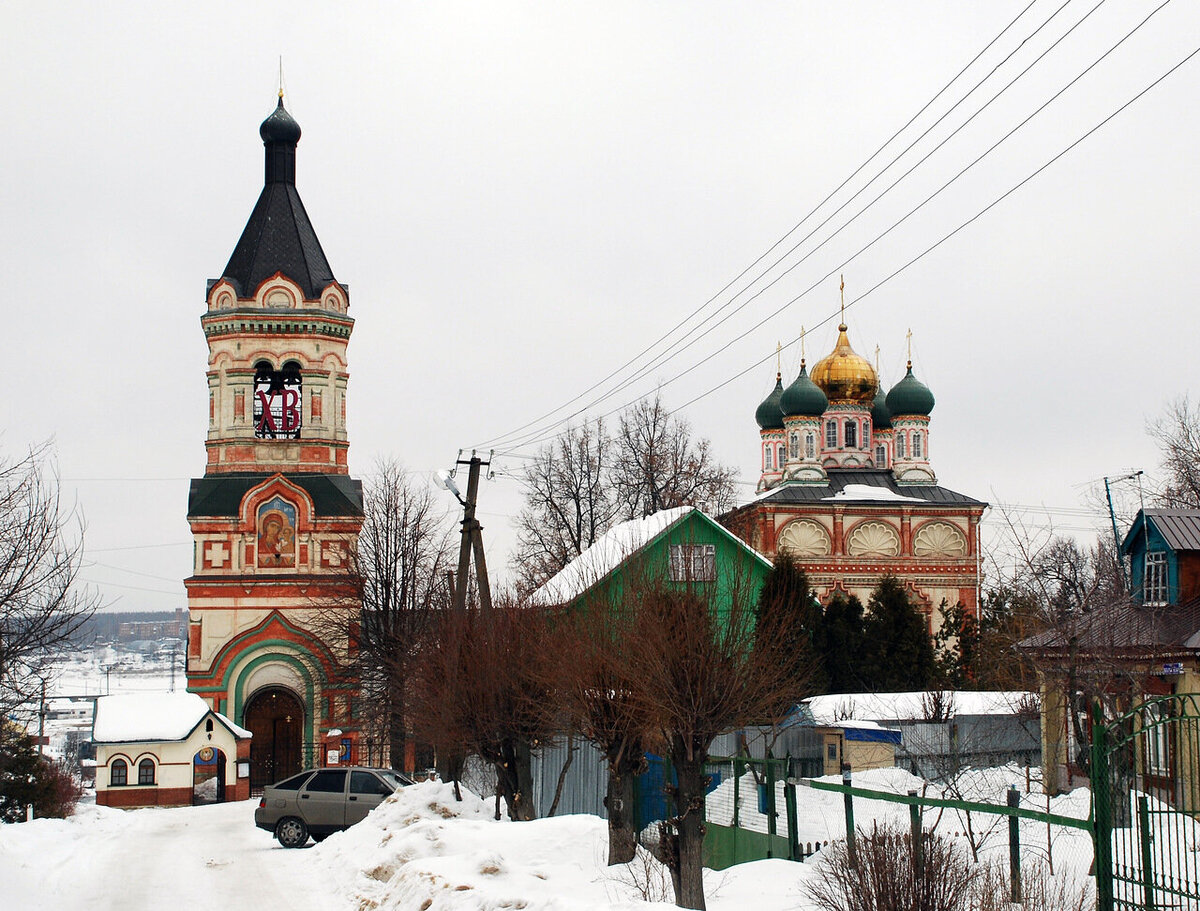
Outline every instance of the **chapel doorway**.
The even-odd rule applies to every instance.
[[[257,692],[251,697],[245,709],[243,724],[252,734],[250,753],[250,787],[252,792],[260,791],[267,786],[302,771],[302,737],[304,714],[303,704],[291,691],[282,687],[268,687]]]
[[[223,751],[211,746],[204,746],[193,756],[193,805],[200,805],[225,802],[226,797],[226,772],[227,758]]]

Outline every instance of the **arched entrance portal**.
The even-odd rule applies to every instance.
[[[300,700],[290,690],[280,687],[267,687],[255,693],[248,702],[244,714],[243,726],[252,732],[250,785],[252,792],[302,771],[302,737],[304,717],[304,708]]]

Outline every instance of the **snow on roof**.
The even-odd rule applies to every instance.
[[[1023,691],[945,691],[932,693],[920,692],[892,693],[833,694],[811,697],[804,702],[817,724],[838,724],[849,720],[886,722],[923,720],[930,714],[929,709],[934,698],[940,695],[951,716],[994,715],[1012,715],[1030,706],[1039,704],[1037,694]]]
[[[695,507],[679,507],[658,512],[650,516],[631,520],[615,525],[597,539],[591,546],[529,596],[531,605],[546,606],[564,603],[579,595],[611,572],[625,559],[639,550],[693,510]]]
[[[859,484],[846,484],[841,490],[831,496],[820,498],[824,501],[850,500],[855,501],[919,502],[924,503],[924,499],[899,494],[887,488],[873,485]]]
[[[211,711],[207,703],[196,693],[148,693],[104,696],[97,699],[93,725],[93,740],[100,743],[154,741],[175,741],[185,739]],[[250,732],[236,725],[220,713],[212,712],[237,738],[248,738],[252,736]]]

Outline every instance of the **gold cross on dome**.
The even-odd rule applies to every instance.
[[[777,379],[781,379],[781,355],[782,347],[781,342],[777,341]]]
[[[801,361],[803,367],[805,358],[805,340],[806,330],[802,324],[800,333],[801,353],[802,356]]]
[[[911,343],[912,333],[910,327],[906,334],[908,357],[908,367],[911,368],[912,364]]]

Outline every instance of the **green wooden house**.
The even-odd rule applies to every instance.
[[[533,593],[529,604],[546,607],[579,603],[585,599],[616,602],[622,586],[641,578],[683,587],[711,586],[710,592],[719,613],[727,613],[734,603],[753,604],[771,568],[771,562],[699,509],[684,506],[618,524],[595,541],[591,547]]]

